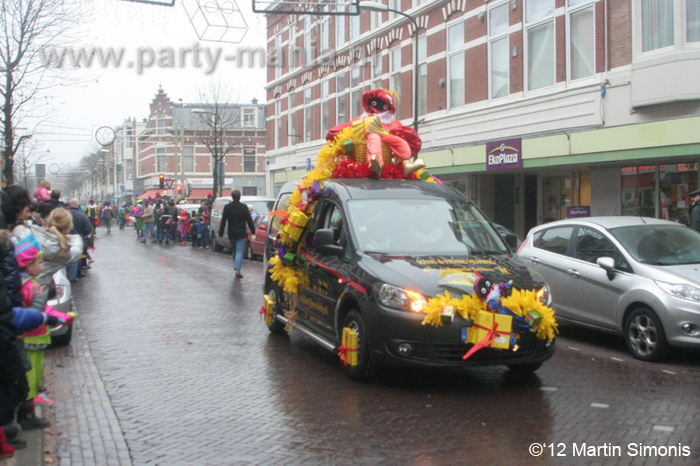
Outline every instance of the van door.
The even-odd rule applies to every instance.
[[[312,223],[300,252],[309,281],[309,287],[299,287],[298,311],[302,317],[306,321],[321,333],[334,340],[336,336],[334,325],[336,304],[345,286],[348,266],[349,244],[346,221],[340,206],[327,200],[319,202],[316,211],[317,217]],[[313,247],[313,235],[319,228],[329,228],[333,230],[336,243],[344,247],[343,257],[327,256],[315,251]]]

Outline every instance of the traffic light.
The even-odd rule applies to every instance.
[[[182,187],[183,189],[182,185],[178,185],[177,188],[178,197],[181,197],[182,193]]]
[[[164,189],[165,187],[165,176],[164,174],[160,174],[159,177],[159,189]]]

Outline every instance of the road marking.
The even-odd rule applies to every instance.
[[[541,387],[540,390],[542,391],[546,391],[553,392],[558,390],[558,387]]]
[[[677,372],[672,371],[668,370],[662,370],[662,372],[668,374],[673,375],[677,375]]]
[[[613,357],[609,358],[615,361],[622,362],[624,362],[624,359]]]
[[[575,351],[580,351],[579,348],[577,348],[569,346],[568,348]]]
[[[589,406],[589,407],[602,409],[606,409],[610,407],[610,405],[609,404],[599,403],[591,403]]]
[[[659,425],[654,425],[653,428],[653,430],[671,433],[674,432],[675,428],[675,427]]]

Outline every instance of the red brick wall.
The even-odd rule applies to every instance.
[[[524,56],[523,35],[523,31],[518,31],[509,35],[510,63],[510,93],[517,93],[523,91],[524,83]],[[514,47],[517,47],[518,53],[516,57],[512,57],[512,51]]]
[[[445,60],[440,60],[428,64],[428,71],[427,75],[428,79],[428,97],[427,104],[428,112],[438,111],[446,108],[446,80],[444,86],[441,87],[439,83],[441,79],[445,80],[446,70]]]
[[[566,80],[567,73],[566,52],[567,41],[565,23],[566,23],[564,15],[555,19],[555,60],[556,82],[561,82]]]
[[[465,30],[464,35],[466,44],[467,43],[474,40],[479,38],[485,36],[487,32],[487,20],[486,15],[483,21],[479,21],[478,16],[474,16],[470,18],[467,18],[464,22]]]
[[[627,0],[610,0],[608,13],[609,25],[608,31],[609,39],[609,68],[613,68],[628,65],[632,62],[632,14],[630,2]]]
[[[487,45],[483,44],[465,51],[465,103],[468,104],[488,99],[488,74]]]

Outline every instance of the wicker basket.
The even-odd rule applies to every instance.
[[[353,140],[354,153],[352,158],[357,162],[365,162],[367,161],[366,157],[367,145],[366,141],[362,140]],[[382,158],[384,164],[388,164],[392,163],[394,155],[390,148],[387,144],[382,143]]]

